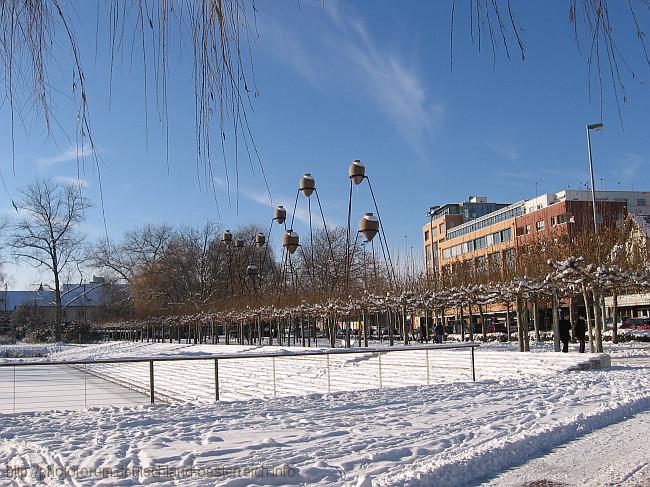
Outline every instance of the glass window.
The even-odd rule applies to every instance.
[[[524,229],[524,234],[528,235],[529,234],[531,233],[531,227],[530,225],[526,225]]]
[[[637,200],[637,206],[646,206],[647,204],[647,202],[645,198],[640,198],[638,199]]]
[[[536,222],[536,230],[539,232],[543,231],[545,228],[545,224],[544,220],[540,220]]]
[[[502,242],[507,242],[511,240],[511,230],[512,229],[508,228],[501,231],[501,238]]]
[[[429,231],[425,231],[424,234],[424,240],[427,241],[429,240]]]

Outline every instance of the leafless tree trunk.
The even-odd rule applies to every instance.
[[[618,343],[618,334],[617,336],[618,328],[617,322],[618,314],[618,293],[616,289],[613,290],[612,301],[613,301],[612,305],[612,341],[614,344]]]

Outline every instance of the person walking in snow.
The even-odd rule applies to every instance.
[[[570,322],[568,318],[569,317],[567,312],[562,314],[562,318],[559,321],[559,336],[561,341],[563,345],[562,352],[567,354],[568,350],[568,346],[570,338],[570,332],[571,326]]]
[[[579,319],[576,321],[575,330],[575,338],[577,338],[579,342],[579,353],[585,353],[585,336],[587,327],[583,313],[580,313]]]
[[[443,343],[444,339],[444,328],[442,324],[438,323],[435,328],[436,342],[439,343]]]

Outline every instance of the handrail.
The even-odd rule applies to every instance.
[[[465,343],[451,344],[419,345],[409,346],[336,348],[330,349],[305,350],[249,353],[249,352],[217,354],[171,355],[141,357],[121,357],[80,360],[40,361],[22,361],[0,362],[0,367],[41,366],[70,365],[81,365],[125,363],[164,362],[200,360],[219,359],[217,360],[228,359],[266,358],[307,356],[370,353],[381,354],[396,351],[415,351],[420,350],[455,349],[476,348],[481,345],[476,342],[463,342]]]
[[[475,349],[481,345],[475,342],[463,342],[465,343],[380,347],[355,347],[357,348],[281,350],[271,352],[207,353],[201,353],[189,355],[170,355],[139,357],[121,357],[78,360],[31,361],[27,360],[0,362],[0,370],[5,370],[9,367],[13,369],[12,392],[13,410],[15,414],[17,406],[16,372],[22,367],[55,366],[75,366],[83,371],[83,403],[86,408],[88,404],[88,393],[86,386],[89,375],[102,378],[101,372],[90,370],[88,365],[142,363],[148,363],[148,387],[144,384],[136,385],[125,383],[117,379],[104,377],[107,381],[139,391],[148,393],[150,403],[154,404],[155,400],[165,396],[156,393],[155,362],[205,361],[214,360],[214,401],[220,401],[220,387],[219,361],[231,359],[272,358],[273,397],[277,397],[276,380],[276,358],[292,358],[310,356],[325,356],[326,360],[325,368],[327,375],[327,394],[331,393],[330,355],[368,354],[377,359],[379,370],[379,388],[383,388],[382,356],[394,352],[426,351],[427,385],[430,385],[430,372],[429,351],[441,350],[470,349],[471,380],[476,382],[475,359]]]

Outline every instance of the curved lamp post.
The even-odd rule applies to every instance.
[[[283,241],[283,246],[291,255],[295,253],[299,245],[299,237],[297,233],[292,230],[294,229],[287,229],[283,235],[282,243]]]
[[[313,176],[309,173],[305,173],[300,180],[299,190],[303,192],[309,198],[314,191],[315,189],[315,180]]]
[[[348,173],[351,180],[353,184],[358,185],[362,182],[365,177],[365,167],[359,159],[352,161],[348,168]]]
[[[359,222],[359,232],[363,234],[367,242],[371,242],[378,232],[380,224],[378,219],[372,213],[368,212],[363,215]]]

